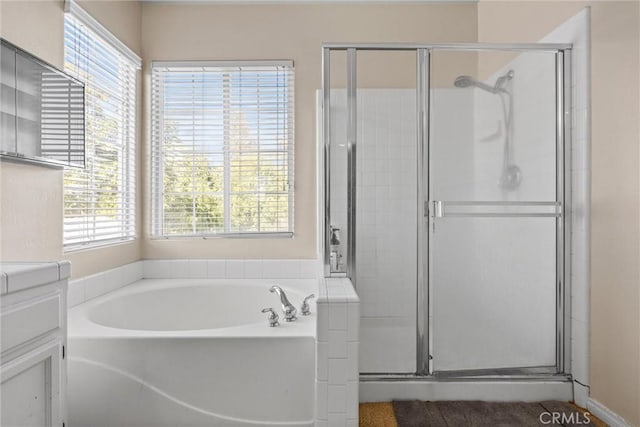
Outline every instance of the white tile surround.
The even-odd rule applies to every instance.
[[[571,167],[572,206],[571,219],[571,370],[574,381],[574,400],[580,406],[587,407],[589,394],[589,323],[590,285],[589,264],[590,242],[589,230],[590,218],[590,171],[591,167],[590,150],[590,73],[589,69],[590,59],[589,33],[590,9],[586,7],[545,37],[539,42],[558,43],[572,43],[572,138]]]
[[[359,382],[358,355],[359,351],[360,302],[350,281],[345,278],[320,279],[317,303],[316,395],[316,426],[358,426]],[[69,285],[68,304],[70,308],[144,278],[261,278],[265,279],[292,278],[310,279],[318,277],[319,267],[318,260],[142,260],[123,266],[71,281]]]
[[[318,261],[311,259],[260,259],[256,260],[222,259],[209,260],[197,259],[186,259],[182,260],[141,260],[126,265],[74,280],[69,283],[68,300],[68,307],[70,308],[83,302],[107,293],[144,278],[174,278],[251,279],[269,279],[296,278],[305,279],[318,277]]]
[[[359,369],[358,364],[360,316],[360,301],[349,279],[343,278],[326,278],[320,280],[319,293],[317,301],[316,401],[316,427],[358,426],[359,385]]]

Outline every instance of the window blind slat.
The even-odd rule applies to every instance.
[[[135,110],[136,64],[71,13],[65,13],[65,70],[85,83],[86,141],[86,161],[84,170],[65,170],[64,203],[65,216],[64,225],[64,244],[66,248],[103,244],[135,238]],[[53,96],[46,107],[51,119],[55,120],[59,108]]]
[[[173,63],[169,66],[154,63],[152,67],[152,159],[152,230],[155,237],[187,236],[234,233],[289,233],[293,232],[294,74],[292,63],[251,63],[237,64],[190,66]]]

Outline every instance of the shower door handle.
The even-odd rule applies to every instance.
[[[435,218],[440,218],[444,216],[444,203],[445,202],[437,200],[439,201],[434,201],[432,202],[433,210],[432,216]]]
[[[562,217],[562,203],[553,201],[449,201],[437,200],[431,202],[431,218],[456,217],[483,217],[494,218],[535,217]]]

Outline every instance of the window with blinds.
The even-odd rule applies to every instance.
[[[67,12],[65,16],[64,31],[65,71],[85,83],[86,145],[86,161],[84,169],[64,170],[64,244],[66,251],[93,245],[101,245],[135,238],[136,230],[135,176],[136,72],[140,65],[131,52],[102,27],[89,17],[84,19],[76,14]],[[72,2],[70,6],[81,14],[87,14]]]
[[[294,78],[293,63],[289,61],[269,62],[250,62],[152,63],[152,229],[154,237],[258,235],[293,234],[294,97]]]

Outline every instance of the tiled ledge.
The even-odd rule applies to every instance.
[[[316,426],[321,427],[344,425],[358,426],[358,404],[359,372],[358,361],[360,310],[358,297],[349,279],[345,278],[326,278],[321,280],[317,304],[317,311],[316,392],[317,397],[316,416]]]
[[[301,279],[317,278],[320,268],[318,261],[313,259],[283,259],[273,260],[269,259],[255,260],[196,260],[185,259],[181,260],[141,260],[129,264],[71,281],[69,285],[68,296],[68,304],[69,308],[117,289],[144,278],[184,278],[201,279],[205,278],[220,279]]]
[[[141,260],[92,275],[70,281],[67,296],[67,304],[69,309],[93,298],[100,296],[117,289],[139,280],[143,278],[143,265],[144,261]]]
[[[319,264],[316,259],[258,259],[254,260],[226,259],[205,260],[201,259],[191,259],[187,260],[144,260],[144,278],[205,278],[222,279],[226,278],[233,279],[282,279],[286,278],[295,279],[318,278]]]
[[[70,263],[67,261],[59,262],[10,262],[0,263],[0,294],[11,293],[66,279],[70,276]]]

